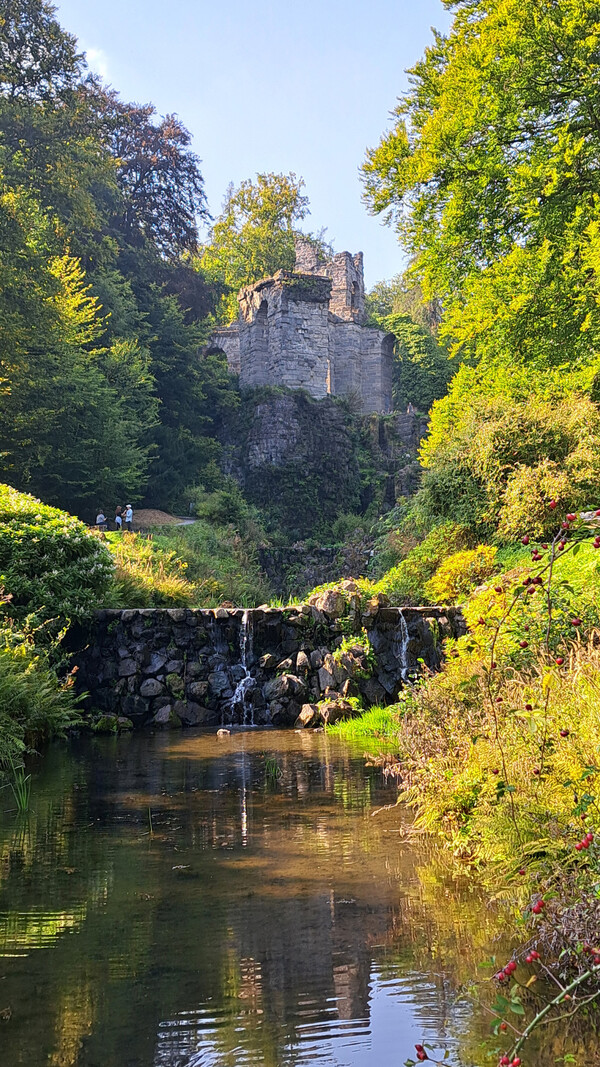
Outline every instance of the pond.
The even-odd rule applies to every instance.
[[[6,811],[0,816],[0,1043],[1,1067],[235,1067],[239,1065],[360,1067],[404,1063],[418,1041],[451,1050],[451,1063],[465,1062],[490,1028],[466,1002],[455,1004],[454,987],[499,947],[503,917],[467,886],[459,888],[448,879],[434,849],[410,838],[408,816],[395,804],[396,788],[346,744],[319,733],[266,730],[233,733],[222,740],[211,734],[192,733],[85,740],[52,747],[34,773],[31,810],[25,817]]]

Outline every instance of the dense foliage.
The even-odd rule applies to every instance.
[[[539,366],[588,363],[597,349],[598,154],[600,134],[596,111],[599,82],[600,12],[594,0],[562,0],[541,6],[536,0],[453,0],[454,22],[448,36],[438,35],[411,73],[411,88],[397,103],[394,126],[368,154],[364,169],[366,199],[373,212],[383,211],[393,220],[412,255],[426,295],[443,299],[445,332],[463,352],[486,358],[534,361]]]
[[[142,499],[148,484],[153,505],[177,506],[185,486],[196,479],[199,469],[219,455],[214,431],[221,409],[233,406],[237,399],[223,359],[197,356],[217,294],[185,258],[197,248],[197,222],[207,216],[202,176],[185,127],[176,116],[156,117],[154,107],[128,104],[90,75],[74,38],[60,27],[49,0],[11,0],[0,12],[0,406],[0,473],[19,489],[30,490],[51,502],[92,517],[98,507]]]
[[[113,567],[109,554],[99,539],[79,520],[28,495],[19,493],[7,485],[0,485],[0,579],[5,593],[10,599],[3,605],[5,615],[36,626],[54,619],[59,627],[70,621],[89,614],[108,590],[113,577]]]

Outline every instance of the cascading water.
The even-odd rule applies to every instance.
[[[402,681],[407,681],[409,675],[408,650],[410,639],[407,624],[401,609],[399,611],[399,633],[396,645],[396,654],[400,667],[400,673]]]
[[[254,711],[253,704],[248,701],[249,692],[254,686],[254,680],[251,675],[249,668],[253,655],[253,615],[251,611],[245,610],[242,617],[239,642],[240,648],[240,664],[244,671],[244,675],[238,683],[229,704],[230,710],[234,718],[237,712],[241,713],[241,721],[244,726],[254,726]]]

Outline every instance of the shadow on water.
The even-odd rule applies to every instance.
[[[430,854],[408,841],[406,816],[394,804],[396,791],[347,746],[319,734],[267,731],[234,734],[222,740],[207,734],[93,740],[51,749],[35,779],[31,813],[19,819],[5,813],[0,820],[0,1010],[11,1016],[0,1022],[1,1067],[49,1064],[53,1067],[205,1067],[402,1064],[417,1040],[453,1049],[453,1062],[477,1063],[465,1049],[476,1048],[486,1031],[465,1004],[455,1005],[453,990],[496,945],[503,920],[471,891],[461,891],[435,874]]]

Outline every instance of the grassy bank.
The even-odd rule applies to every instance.
[[[107,544],[115,563],[115,581],[109,596],[110,605],[116,607],[215,606],[229,601],[237,606],[254,606],[269,599],[270,589],[258,563],[256,545],[250,537],[241,536],[233,526],[217,526],[207,521],[200,520],[189,526],[160,527],[148,534],[107,533]]]

